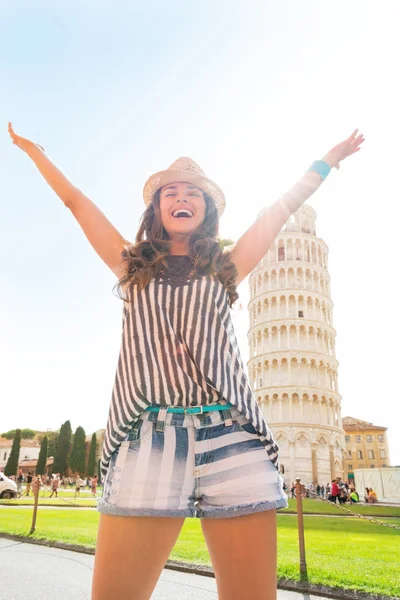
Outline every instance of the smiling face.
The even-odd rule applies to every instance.
[[[171,239],[183,239],[191,234],[203,223],[206,213],[206,204],[203,191],[195,185],[185,182],[176,182],[167,185],[161,188],[160,197],[160,208],[162,224]]]

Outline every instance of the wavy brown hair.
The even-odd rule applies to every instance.
[[[119,298],[128,301],[122,294],[122,286],[130,283],[139,285],[141,290],[167,266],[166,259],[172,243],[162,223],[160,205],[160,190],[155,193],[153,202],[148,206],[141,218],[140,226],[136,236],[135,243],[124,247],[122,254],[123,261],[127,262],[127,274],[119,280],[114,288]],[[206,205],[206,214],[203,222],[190,236],[188,241],[189,255],[192,259],[195,271],[217,276],[226,289],[229,297],[229,305],[232,306],[238,298],[236,287],[237,270],[231,259],[231,251],[222,249],[219,244],[218,234],[219,228],[219,216],[214,201],[203,191]]]

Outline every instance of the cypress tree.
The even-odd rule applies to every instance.
[[[55,455],[55,450],[60,431],[59,433],[59,430],[55,431],[51,431],[47,432],[46,436],[48,439],[48,448],[47,453],[48,457],[54,457]]]
[[[40,474],[41,475],[46,473],[47,452],[48,448],[48,439],[46,435],[45,435],[42,440],[39,454],[38,461],[36,467],[36,474]]]
[[[65,475],[67,471],[68,467],[68,463],[71,441],[71,437],[72,433],[70,421],[68,420],[61,426],[59,435],[57,441],[54,456],[54,461],[52,471],[54,473],[60,473],[61,475]]]
[[[17,429],[14,437],[11,452],[5,467],[4,472],[6,476],[17,475],[18,466],[20,450],[21,442],[21,430]]]
[[[96,456],[97,438],[96,433],[93,433],[91,441],[88,460],[87,473],[88,476],[93,476],[95,475],[96,467]]]
[[[85,473],[85,431],[80,425],[76,430],[74,435],[69,465],[72,471],[77,472],[82,475]]]

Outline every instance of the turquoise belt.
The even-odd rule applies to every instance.
[[[192,414],[202,414],[206,412],[226,410],[234,406],[229,403],[222,405],[221,404],[215,405],[203,405],[196,407],[190,407],[152,406],[147,407],[144,411],[151,412],[158,412],[162,409],[167,409],[167,413]]]

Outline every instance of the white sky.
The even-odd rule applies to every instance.
[[[342,413],[388,426],[392,464],[400,464],[398,375],[400,368],[397,284],[400,209],[397,185],[400,92],[398,82],[400,4],[395,1],[338,1],[333,4],[319,1],[204,1],[190,14],[187,2],[172,0],[166,5],[160,2],[88,2],[83,6],[73,0],[67,7],[48,2],[3,2],[0,7],[0,58],[1,96],[0,177],[2,212],[0,226],[0,403],[0,432],[16,427],[57,428],[66,419],[90,432],[105,426],[120,343],[121,303],[110,294],[115,279],[91,249],[74,220],[21,153],[7,141],[6,122],[12,120],[17,131],[41,143],[58,166],[97,203],[124,235],[133,240],[143,208],[141,190],[148,175],[169,165],[180,155],[191,155],[224,190],[229,204],[221,222],[221,235],[235,239],[249,226],[260,210],[289,188],[308,166],[358,126],[367,138],[362,151],[330,176],[310,204],[317,210],[317,233],[330,247],[329,265],[337,342]],[[247,362],[247,311],[234,318],[243,355]],[[247,281],[238,288],[244,305],[248,303]]]

